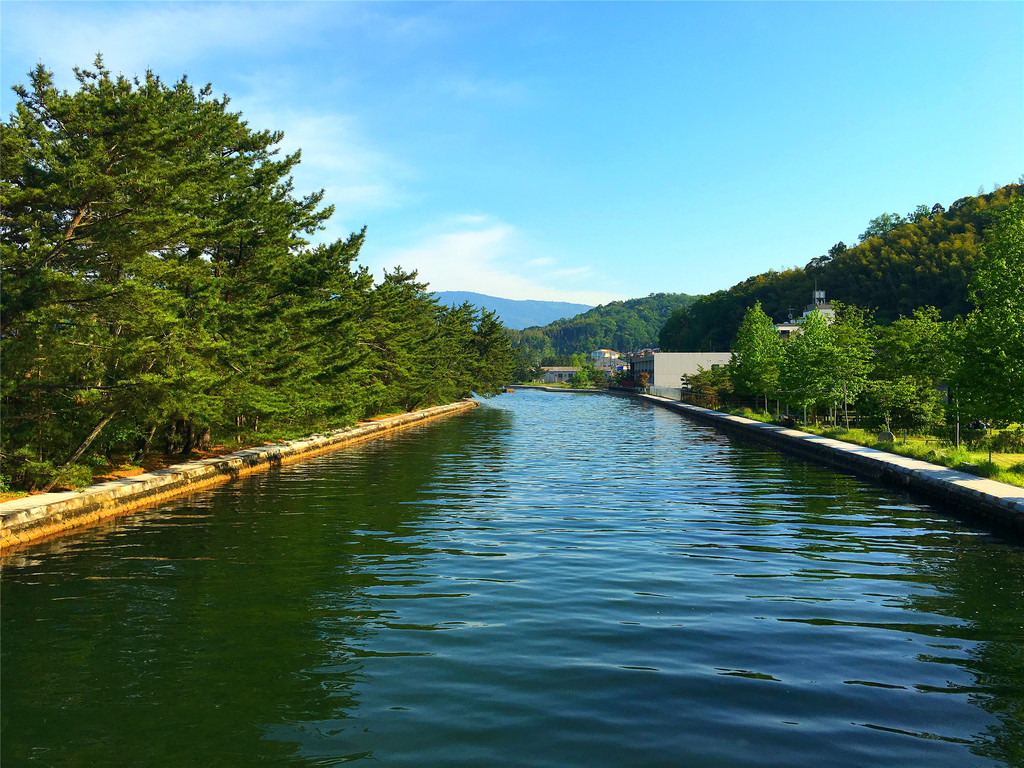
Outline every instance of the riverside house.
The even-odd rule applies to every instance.
[[[563,366],[543,366],[543,383],[563,383],[567,382],[579,371],[579,367]]]

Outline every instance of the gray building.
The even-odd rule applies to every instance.
[[[732,357],[732,352],[655,352],[650,354],[634,356],[630,360],[632,376],[635,382],[641,372],[647,372],[649,391],[654,394],[679,400],[681,393],[680,381],[683,375],[693,375],[699,373],[700,369],[707,370],[727,365]]]

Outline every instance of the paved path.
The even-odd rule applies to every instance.
[[[1020,532],[1024,532],[1024,488],[979,477],[975,475],[920,460],[772,424],[765,423],[655,396],[638,394],[637,398],[675,411],[701,422],[763,442],[803,457],[913,491],[941,503],[987,519]]]

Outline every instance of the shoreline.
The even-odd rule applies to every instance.
[[[943,466],[798,430],[723,413],[653,395],[623,391],[604,390],[606,394],[629,397],[674,411],[690,419],[748,439],[752,439],[792,455],[873,480],[881,484],[917,494],[926,499],[1019,536],[1024,534],[1024,489]],[[558,392],[572,392],[564,388],[523,387]]]
[[[649,395],[637,394],[638,399],[673,410],[694,420],[749,438],[808,460],[870,479],[885,485],[915,493],[929,500],[1020,535],[1024,533],[1024,489],[940,465],[781,426],[766,423]]]
[[[179,496],[190,494],[233,479],[304,459],[388,434],[412,425],[466,411],[479,405],[475,400],[463,400],[458,402],[361,423],[325,434],[315,434],[303,439],[244,449],[222,456],[183,463],[151,472],[92,485],[78,491],[54,492],[23,497],[0,503],[0,555],[6,555],[13,549],[44,540]]]

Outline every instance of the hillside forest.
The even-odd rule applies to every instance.
[[[826,290],[829,299],[869,310],[877,323],[889,324],[923,307],[935,307],[943,321],[967,315],[971,308],[969,282],[980,261],[982,242],[1013,200],[1024,194],[1024,185],[1010,184],[987,194],[957,199],[949,207],[921,205],[907,215],[884,214],[872,220],[853,247],[838,241],[827,253],[811,260],[805,267],[758,274],[726,290],[709,294],[674,312],[661,329],[657,346],[664,351],[730,351],[746,311],[759,301],[764,312],[777,323],[786,320],[790,312],[799,317],[816,287]]]
[[[733,361],[722,369],[700,373],[689,381],[690,395],[701,401],[734,393],[752,396],[768,413],[772,401],[795,409],[805,422],[809,409],[834,424],[849,423],[849,406],[855,405],[861,424],[893,431],[924,432],[956,441],[961,424],[982,427],[1024,424],[1024,197],[1014,196],[1002,204],[981,209],[997,213],[988,220],[983,243],[971,249],[971,277],[966,290],[971,308],[961,316],[943,321],[940,307],[918,307],[891,322],[881,321],[869,310],[841,303],[833,323],[816,310],[801,322],[801,330],[783,342],[759,300],[744,313],[733,346]],[[997,435],[1006,445],[995,448],[1024,453],[1024,432],[1020,427]]]
[[[251,128],[227,101],[182,79],[170,86],[151,73],[139,78],[112,77],[98,57],[92,69],[76,69],[77,88],[60,91],[42,64],[29,74],[29,85],[16,87],[16,109],[2,126],[0,235],[2,239],[2,483],[23,488],[79,485],[90,480],[90,467],[112,461],[140,462],[151,451],[186,455],[213,442],[241,444],[344,426],[365,418],[498,392],[511,371],[510,342],[495,315],[469,306],[440,306],[414,272],[397,268],[377,282],[357,261],[366,231],[325,245],[309,244],[332,214],[321,193],[299,194],[290,177],[301,156],[280,153],[281,133]]]
[[[559,320],[544,326],[508,331],[513,344],[528,363],[550,365],[567,363],[573,354],[606,348],[622,351],[635,351],[658,346],[658,333],[670,316],[684,310],[699,297],[678,293],[653,293],[646,297],[614,302],[596,307],[574,317]]]

